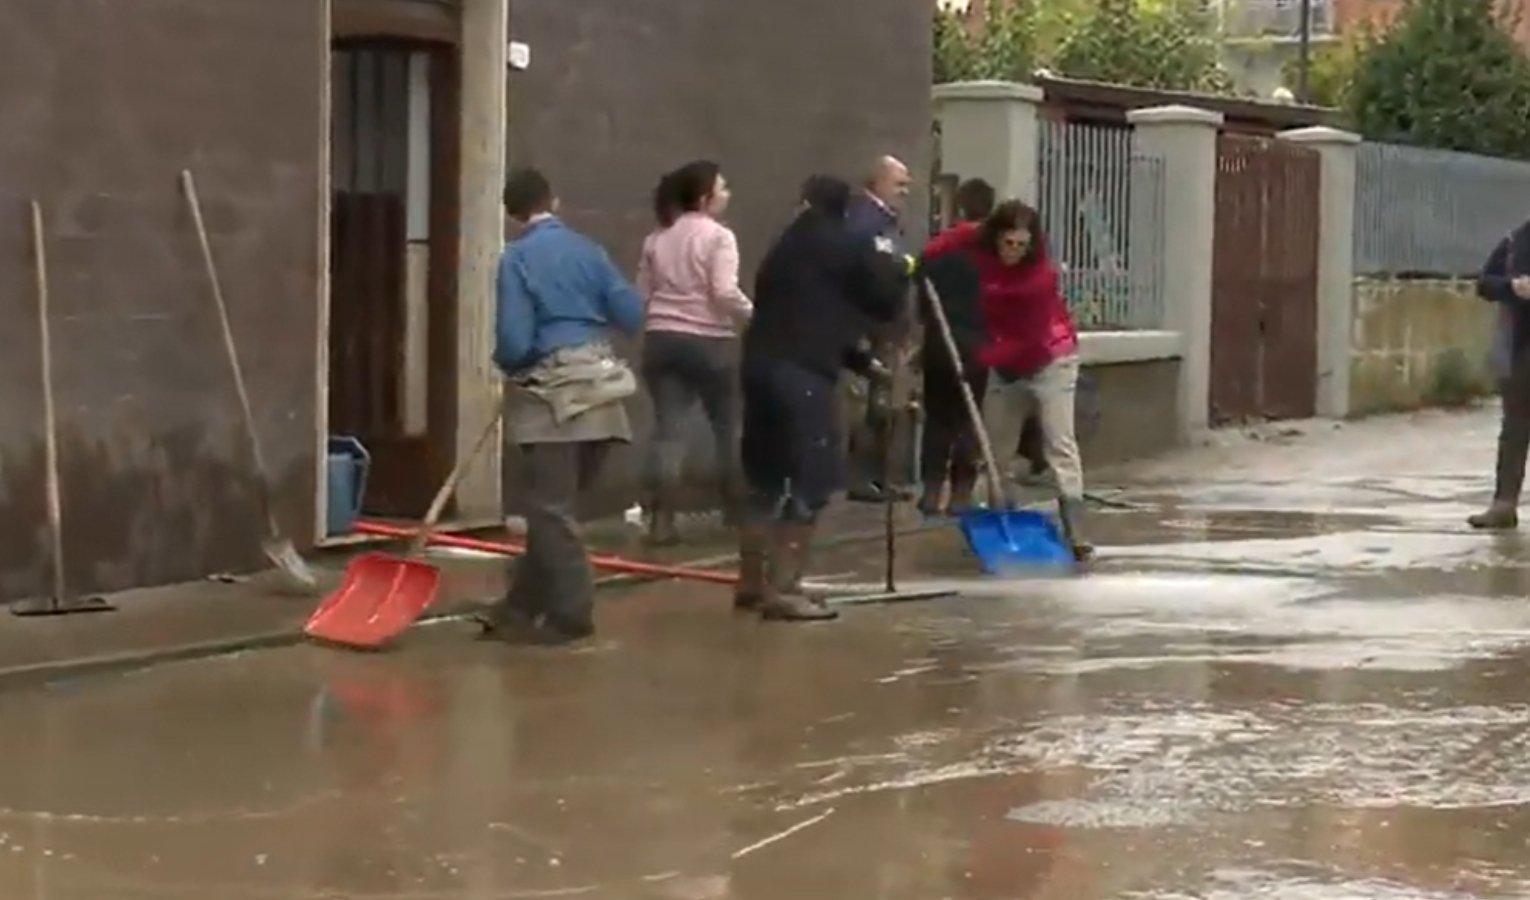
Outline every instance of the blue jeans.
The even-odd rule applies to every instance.
[[[834,379],[785,360],[746,360],[741,373],[744,407],[740,454],[744,477],[749,489],[751,515],[810,524],[844,483],[844,472]]]

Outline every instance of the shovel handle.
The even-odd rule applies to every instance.
[[[737,574],[721,571],[643,562],[607,555],[591,555],[588,560],[594,568],[612,572],[649,577],[672,578],[736,586],[739,580]],[[525,546],[447,534],[430,534],[427,539],[430,545],[456,548],[503,556],[519,556],[525,552]],[[357,533],[396,538],[417,537],[417,532],[407,528],[369,521],[358,521],[353,528]]]
[[[414,533],[408,552],[410,556],[418,555],[430,542],[433,530],[466,470],[480,454],[491,436],[497,433],[503,413],[503,398],[496,392],[492,410],[485,427],[468,453],[460,456],[450,473],[435,495],[419,527]]]

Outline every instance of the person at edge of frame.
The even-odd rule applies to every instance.
[[[799,213],[775,240],[759,266],[754,287],[754,317],[744,336],[741,370],[743,405],[740,459],[749,497],[739,531],[740,579],[734,598],[735,610],[756,612],[765,620],[823,621],[838,616],[822,599],[805,595],[801,586],[817,521],[835,492],[842,488],[844,467],[836,392],[841,369],[852,366],[877,383],[888,381],[890,373],[856,347],[871,325],[891,323],[903,311],[906,286],[906,261],[852,231],[846,221],[851,189],[845,180],[817,174],[803,184]]]
[[[977,356],[992,372],[983,410],[985,424],[999,454],[1004,496],[988,498],[990,505],[1015,506],[1019,476],[1016,450],[1026,417],[1035,409],[1041,421],[1045,454],[1058,482],[1058,517],[1065,537],[1079,562],[1091,560],[1095,549],[1083,536],[1084,483],[1082,465],[1075,433],[1075,404],[1080,364],[1078,332],[1062,292],[1059,271],[1050,258],[1036,211],[1017,199],[1000,203],[977,231],[972,257],[978,265],[985,336]]]
[[[739,285],[739,247],[733,231],[720,221],[731,198],[728,183],[717,163],[698,159],[663,175],[653,197],[657,228],[645,238],[635,280],[647,308],[640,374],[654,406],[654,433],[644,459],[644,491],[649,523],[647,542],[656,547],[677,545],[682,539],[677,522],[684,463],[686,418],[699,403],[711,429],[718,468],[716,483],[726,526],[736,525],[742,492],[736,469],[737,415],[737,336],[752,314],[752,302]]]
[[[895,499],[908,499],[906,487],[914,481],[917,473],[896,471],[884,476],[885,452],[884,442],[893,431],[889,418],[910,407],[899,398],[892,397],[892,381],[867,381],[851,378],[845,388],[850,428],[847,451],[849,471],[848,499],[858,502],[884,502],[884,490],[893,490]],[[907,254],[901,217],[912,183],[908,166],[893,156],[880,156],[873,164],[861,188],[851,198],[848,214],[849,229],[859,236],[876,241],[883,251],[913,262]],[[898,365],[914,319],[906,307],[891,322],[871,324],[858,352],[869,353],[884,367],[892,369]],[[895,483],[882,485],[885,476]]]
[[[1475,286],[1479,297],[1499,305],[1491,360],[1502,401],[1501,423],[1497,444],[1494,493],[1488,508],[1467,518],[1472,528],[1487,530],[1510,530],[1518,527],[1518,508],[1530,445],[1530,222],[1525,222],[1501,239],[1490,253]]]
[[[505,429],[507,440],[520,448],[516,492],[525,501],[526,553],[512,572],[508,592],[480,618],[484,637],[515,643],[564,644],[593,635],[594,578],[574,504],[595,479],[611,446],[632,440],[624,401],[637,391],[636,377],[609,342],[611,331],[636,336],[644,326],[644,301],[599,244],[565,224],[557,215],[558,200],[546,176],[528,167],[509,174],[503,193],[504,210],[519,234],[505,246],[498,268],[494,363],[506,377]]]

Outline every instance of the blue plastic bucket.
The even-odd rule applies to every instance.
[[[354,437],[339,436],[329,438],[327,452],[327,505],[326,530],[328,537],[352,533],[361,512],[370,464],[370,455],[360,441]]]

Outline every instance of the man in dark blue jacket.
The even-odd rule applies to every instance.
[[[897,415],[890,383],[851,383],[851,430],[849,444],[849,499],[865,502],[883,502],[885,489],[895,490],[900,497],[907,495],[904,488],[915,477],[913,471],[888,473],[895,484],[883,486],[884,443],[894,429],[888,417]],[[900,217],[913,181],[906,165],[892,156],[881,156],[874,164],[862,188],[851,198],[847,222],[852,233],[873,243],[879,251],[899,257],[909,257]],[[888,370],[897,371],[899,358],[912,319],[907,309],[891,323],[876,323],[867,336],[869,354]]]
[[[901,261],[848,230],[845,215],[851,187],[841,179],[816,175],[803,186],[803,210],[773,243],[759,266],[754,290],[755,315],[743,339],[741,377],[744,408],[740,453],[741,466],[751,494],[740,530],[740,578],[734,606],[769,619],[799,621],[833,619],[835,612],[800,588],[818,515],[841,485],[843,472],[835,389],[843,367],[866,364],[852,351],[873,322],[889,322],[899,313],[904,292]]]
[[[1490,255],[1477,282],[1477,295],[1499,305],[1498,329],[1494,341],[1494,362],[1502,400],[1502,417],[1498,442],[1493,499],[1487,509],[1468,518],[1473,528],[1493,530],[1515,529],[1518,524],[1517,510],[1526,469],[1527,454],[1530,450],[1530,222],[1521,225],[1500,241]]]

